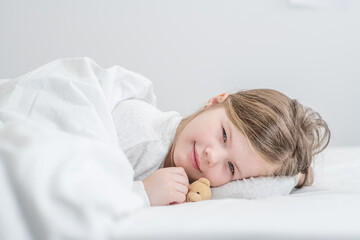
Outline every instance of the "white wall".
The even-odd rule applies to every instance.
[[[0,78],[15,77],[49,61],[59,58],[77,56],[89,56],[105,68],[117,64],[147,76],[154,82],[160,110],[177,110],[184,114],[197,110],[210,96],[224,92],[252,88],[273,88],[283,92],[320,112],[328,122],[333,134],[332,145],[360,145],[360,112],[359,108],[360,98],[360,1],[352,0],[320,0],[320,3],[340,3],[340,7],[330,7],[320,8],[298,7],[291,4],[302,0],[250,0],[246,1],[226,0],[211,1],[207,0],[161,0],[157,1],[115,0],[22,0],[0,0]]]

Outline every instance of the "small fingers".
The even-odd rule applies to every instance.
[[[173,200],[171,204],[177,204],[185,202],[186,198],[186,194],[180,193],[181,192],[176,192],[175,191]]]
[[[188,187],[182,184],[178,184],[176,187],[176,191],[182,194],[186,195],[188,193],[189,189]]]
[[[185,177],[178,175],[174,175],[173,177],[173,181],[176,183],[181,185],[188,189],[190,184],[189,185],[189,181],[187,177]]]
[[[185,168],[179,167],[172,167],[168,168],[165,168],[172,172],[178,174],[182,175],[187,177],[187,175],[184,169]]]
[[[187,175],[185,171],[182,167],[175,167],[171,168],[168,168],[171,173],[174,173],[173,180],[174,178],[175,182],[185,185],[187,187],[189,187],[189,180]]]

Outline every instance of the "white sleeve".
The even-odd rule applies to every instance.
[[[261,177],[253,178],[253,177],[246,179],[234,181],[221,186],[212,188],[212,199],[234,198],[249,199],[258,199],[270,197],[275,196],[280,196],[289,195],[292,190],[296,185],[299,179],[300,174],[294,176],[288,177]]]
[[[146,207],[150,207],[150,203],[148,197],[148,196],[145,189],[142,181],[136,181],[133,183],[132,192],[134,193],[141,197],[141,198],[143,202],[143,206]]]

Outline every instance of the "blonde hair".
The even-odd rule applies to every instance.
[[[252,90],[241,91],[230,95],[225,101],[219,104],[225,107],[227,115],[232,122],[245,136],[248,140],[251,146],[262,158],[273,163],[279,164],[279,168],[269,175],[278,176],[292,176],[300,173],[304,173],[306,178],[314,156],[324,150],[329,143],[331,134],[327,124],[318,113],[281,93],[275,90],[269,89],[256,89]],[[190,121],[208,109],[203,109],[183,119],[178,128],[175,136],[175,140],[169,152],[171,161],[173,163],[173,153],[178,135]]]

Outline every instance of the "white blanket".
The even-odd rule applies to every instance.
[[[0,194],[1,198],[0,211],[0,239],[107,239],[116,224],[121,224],[123,218],[141,206],[141,199],[131,192],[133,177],[133,171],[123,152],[118,147],[116,133],[110,112],[117,102],[129,98],[142,99],[153,104],[155,100],[151,82],[140,75],[128,71],[118,66],[105,70],[96,65],[91,59],[84,58],[57,60],[18,78],[0,80]]]

